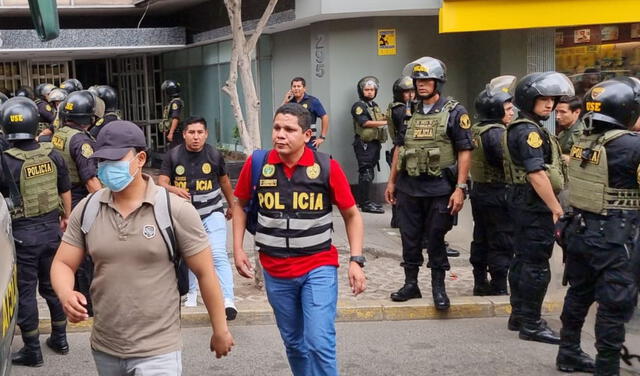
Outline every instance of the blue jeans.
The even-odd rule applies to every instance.
[[[229,259],[226,248],[226,218],[222,212],[214,212],[207,217],[203,219],[203,225],[208,235],[210,245],[212,252],[213,263],[222,289],[224,298],[234,300],[233,283],[233,276]],[[196,290],[196,276],[189,270],[189,291],[192,292]]]
[[[338,287],[337,280],[337,268],[333,266],[323,266],[312,270],[305,275],[295,278],[277,278],[264,271],[265,285],[268,299],[273,309],[278,327],[282,338],[284,342],[289,363],[294,376],[338,375],[336,357],[336,340],[335,323]]]

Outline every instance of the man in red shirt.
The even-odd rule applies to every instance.
[[[338,289],[337,282],[338,251],[331,243],[332,223],[332,204],[337,205],[345,222],[351,253],[348,273],[352,292],[357,295],[365,290],[364,259],[362,255],[363,223],[345,175],[339,164],[327,155],[304,147],[311,137],[309,112],[300,104],[288,103],[277,109],[273,122],[272,139],[274,149],[270,151],[263,165],[256,189],[258,202],[258,223],[256,228],[255,241],[265,273],[265,288],[284,342],[291,369],[295,376],[316,375],[337,375],[335,331],[335,321]],[[243,248],[243,240],[248,215],[244,210],[252,197],[252,158],[248,158],[242,170],[234,193],[239,205],[234,205],[233,220],[233,249],[236,268],[243,277],[252,278],[252,266]]]

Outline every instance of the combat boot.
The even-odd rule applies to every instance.
[[[372,201],[368,201],[361,205],[361,211],[364,212],[378,214],[382,214],[384,213],[384,209],[380,206],[375,205]]]
[[[525,340],[551,344],[560,344],[560,338],[558,334],[550,328],[548,326],[544,320],[540,320],[534,325],[529,325],[523,322],[519,332],[519,338]]]
[[[69,351],[69,346],[67,341],[66,332],[66,320],[62,323],[58,324],[52,324],[52,331],[51,336],[46,339],[46,345],[55,352],[61,355],[66,355]]]
[[[450,247],[448,242],[446,241],[445,240],[445,245],[447,257],[458,257],[460,256],[460,252],[458,250],[451,248]]]
[[[561,345],[556,358],[556,366],[559,371],[566,372],[580,372],[593,373],[595,370],[595,362],[589,355],[581,350],[579,345],[567,346]]]
[[[492,277],[490,282],[490,286],[491,290],[489,295],[496,296],[505,295],[509,295],[507,285],[507,278],[506,273],[495,273],[495,275],[492,274]]]
[[[445,278],[446,270],[437,270],[431,269],[432,283],[432,293],[435,306],[436,310],[448,310],[450,306],[450,301],[446,293],[445,284]]]
[[[405,285],[396,292],[392,293],[390,297],[392,301],[406,301],[410,299],[418,298],[422,298],[417,279],[418,275],[419,267],[404,267],[405,275]]]
[[[12,355],[12,364],[33,367],[40,367],[44,364],[39,341],[39,334],[37,330],[34,331],[30,332],[26,335],[22,334],[24,345],[20,350]]]
[[[620,354],[618,353],[612,354],[614,353],[607,352],[607,354],[603,354],[599,352],[596,357],[595,368],[595,376],[616,376],[620,375],[619,371],[620,367]]]
[[[492,289],[487,279],[487,274],[485,270],[479,269],[481,270],[475,269],[473,271],[474,279],[473,296],[483,296],[490,295]]]

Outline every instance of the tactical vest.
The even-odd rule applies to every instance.
[[[490,164],[487,160],[482,139],[482,135],[490,129],[499,128],[506,129],[506,125],[495,123],[482,125],[478,123],[472,127],[474,145],[476,146],[472,153],[470,172],[474,183],[505,183],[504,170]]]
[[[72,137],[77,134],[84,133],[90,137],[89,133],[67,126],[65,126],[57,130],[54,134],[51,141],[53,147],[61,152],[67,166],[71,183],[74,187],[82,183],[79,175],[75,161],[72,157],[69,148]]]
[[[627,134],[634,133],[626,130],[610,130],[602,133],[583,135],[578,142],[574,144],[570,152],[570,160],[568,168],[569,184],[569,200],[571,206],[589,212],[606,216],[609,209],[630,210],[640,210],[640,192],[639,188],[631,189],[622,189],[609,187],[609,179],[606,146],[607,143]],[[583,160],[583,155],[589,159]]]
[[[508,145],[508,132],[519,124],[526,123],[533,124],[542,135],[542,139],[546,142],[550,143],[550,148],[551,160],[549,164],[545,163],[545,173],[547,174],[553,190],[557,194],[563,190],[566,184],[566,167],[561,158],[561,149],[556,137],[551,135],[545,128],[540,127],[537,123],[525,118],[520,118],[509,125],[504,133],[502,142],[503,146],[503,159],[505,179],[508,184],[528,184],[527,172],[524,167],[516,165],[511,157]]]
[[[12,214],[13,219],[25,217],[34,217],[49,213],[59,209],[59,200],[57,182],[57,169],[55,164],[49,156],[52,150],[51,145],[40,145],[38,149],[26,151],[16,148],[8,149],[5,153],[15,158],[23,161],[20,176],[20,192],[23,202],[22,211],[17,211],[17,214]]]
[[[406,106],[406,104],[401,102],[394,102],[389,104],[386,115],[387,119],[388,131],[389,136],[393,142],[396,138],[396,133],[399,128],[401,124],[395,124],[393,117],[393,109],[399,106]],[[405,113],[405,118],[410,117],[410,110],[408,116]]]
[[[382,143],[387,140],[387,134],[383,127],[364,127],[360,124],[354,119],[354,129],[356,134],[365,142],[370,142],[376,140],[380,141]],[[385,120],[384,114],[381,111],[379,106],[370,106],[363,102],[359,102],[364,104],[369,118],[374,121],[381,121]]]
[[[163,111],[163,116],[161,121],[159,125],[160,125],[160,131],[163,132],[168,132],[171,128],[172,118],[168,117],[171,111],[171,106],[175,103],[179,103],[179,105],[182,105],[182,100],[179,98],[174,98],[170,100],[170,101],[165,107]],[[178,131],[178,129],[175,130]]]
[[[262,169],[258,184],[256,188],[258,200],[258,222],[256,227],[255,242],[260,251],[275,257],[289,257],[309,255],[330,249],[331,244],[332,222],[332,209],[331,192],[329,184],[330,164],[330,155],[314,151],[314,164],[310,166],[297,166],[290,180],[285,174],[283,164],[265,164]]]
[[[191,196],[191,201],[193,205],[202,219],[206,217],[215,211],[223,212],[223,204],[221,190],[219,183],[219,178],[214,169],[213,147],[205,143],[205,148],[200,152],[207,156],[202,162],[197,165],[192,165],[189,163],[188,152],[183,144],[173,149],[170,152],[171,165],[174,169],[172,173],[174,186],[188,190]]]
[[[456,156],[451,141],[446,133],[450,113],[459,103],[449,99],[440,111],[430,114],[423,114],[416,111],[409,121],[404,140],[404,145],[399,148],[397,171],[406,170],[409,176],[418,176],[425,173],[431,176],[442,177],[442,170],[456,163]]]

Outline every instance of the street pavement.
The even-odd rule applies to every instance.
[[[534,375],[538,376],[563,375],[554,369],[557,346],[519,340],[516,333],[506,330],[506,321],[502,318],[484,318],[480,319],[393,321],[385,322],[353,322],[337,324],[337,343],[338,361],[341,375],[352,376],[474,375],[481,376]],[[208,350],[211,330],[205,327],[183,329],[183,376],[215,375],[222,376],[268,375],[272,376],[291,375],[281,340],[275,325],[238,325],[231,328],[236,344],[228,358],[216,359]],[[44,346],[45,367],[34,369],[14,366],[12,376],[32,376],[47,375],[68,376],[75,375],[92,376],[97,375],[89,346],[89,333],[83,332],[69,335],[71,350],[67,356],[56,355]],[[595,355],[592,336],[585,334],[583,338],[583,349],[591,355]],[[551,326],[557,329],[560,324],[556,315],[548,318]],[[21,341],[17,337],[13,346],[16,350]],[[623,371],[621,375],[633,375],[628,371]]]

